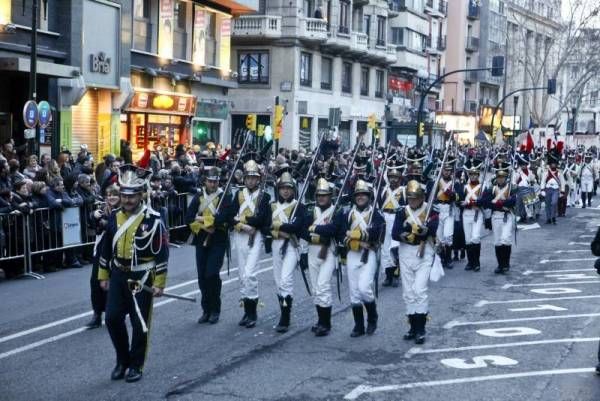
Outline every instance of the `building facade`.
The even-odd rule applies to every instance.
[[[310,149],[316,144],[320,135],[329,132],[328,119],[330,108],[341,108],[341,122],[335,133],[342,149],[348,149],[356,143],[357,134],[367,132],[367,119],[373,114],[380,123],[383,119],[386,102],[387,68],[396,61],[395,45],[390,45],[388,35],[389,11],[388,3],[381,0],[332,0],[302,1],[296,0],[289,3],[262,2],[257,14],[239,17],[234,21],[232,69],[237,71],[238,88],[230,91],[232,121],[231,142],[236,141],[245,130],[244,120],[247,114],[257,114],[258,126],[270,126],[276,99],[285,109],[280,147]],[[371,139],[368,134],[365,142],[370,143]]]

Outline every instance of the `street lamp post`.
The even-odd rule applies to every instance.
[[[512,145],[514,151],[515,145],[515,141],[516,121],[516,112],[519,101],[519,97],[520,96],[516,95],[513,98],[513,126]],[[502,128],[502,122],[500,125],[501,125]]]

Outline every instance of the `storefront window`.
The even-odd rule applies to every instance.
[[[193,140],[193,145],[204,145],[209,142],[218,143],[220,134],[220,123],[207,121],[194,120],[192,125],[193,133],[192,142]]]

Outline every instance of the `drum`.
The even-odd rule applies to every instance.
[[[530,206],[535,204],[538,200],[538,198],[535,193],[532,192],[524,196],[523,197],[523,204],[526,206]]]

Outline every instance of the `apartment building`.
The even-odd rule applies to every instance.
[[[278,144],[283,147],[308,149],[315,146],[320,135],[329,131],[328,122],[329,108],[340,107],[343,114],[337,134],[342,150],[353,146],[359,133],[367,132],[367,118],[374,114],[379,122],[383,120],[387,94],[387,70],[397,59],[395,46],[390,44],[388,36],[389,12],[388,2],[381,0],[294,0],[290,2],[261,2],[258,13],[234,19],[232,35],[232,69],[237,72],[238,89],[229,90],[229,98],[232,103],[232,117],[231,140],[238,138],[245,128],[244,122],[247,113],[257,114],[258,125],[271,126],[275,97],[285,108],[282,136]]]
[[[389,91],[392,102],[390,107],[393,118],[400,128],[400,135],[411,134],[416,136],[416,111],[419,106],[421,95],[429,85],[433,83],[445,71],[445,54],[447,39],[447,29],[446,18],[448,11],[448,2],[444,0],[394,0],[390,5],[390,42],[396,47],[397,61],[390,66]],[[428,113],[436,111],[439,107],[439,101],[442,88],[442,84],[433,86],[428,94],[425,103],[424,111]]]

